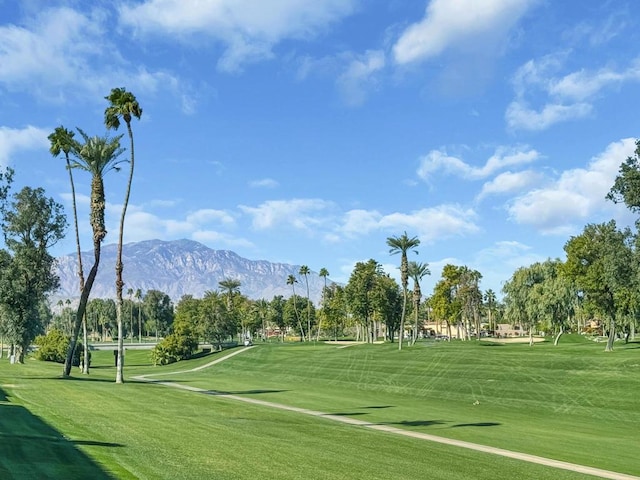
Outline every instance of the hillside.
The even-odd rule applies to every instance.
[[[241,281],[240,292],[250,298],[271,300],[274,295],[291,296],[293,290],[286,283],[288,276],[292,274],[297,277],[296,294],[306,295],[305,280],[298,275],[300,266],[259,260],[249,260],[227,250],[215,250],[195,241],[187,240],[168,241],[150,240],[123,245],[123,254],[125,293],[130,288],[134,290],[141,289],[143,293],[152,289],[159,290],[168,294],[175,303],[186,293],[200,298],[206,290],[219,290],[218,282],[224,279],[235,279]],[[117,252],[117,244],[103,245],[99,271],[91,293],[91,298],[115,298],[115,263]],[[57,258],[57,273],[60,279],[60,288],[52,297],[56,299],[79,298],[76,254],[70,254]],[[318,304],[325,281],[313,271],[308,277],[311,300]],[[93,251],[83,252],[83,263],[86,275],[93,261]]]

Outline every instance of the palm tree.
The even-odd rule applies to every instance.
[[[85,286],[84,274],[79,233],[75,185],[71,165],[70,154],[73,149],[78,149],[78,144],[74,139],[75,133],[61,126],[55,128],[54,132],[47,137],[51,143],[50,152],[54,157],[58,157],[62,151],[65,154],[66,166],[69,176],[72,196],[72,204],[78,266],[79,288],[81,294]],[[87,332],[86,317],[83,315],[82,319],[84,358],[88,360],[89,350],[87,336]],[[89,361],[83,362],[83,373],[88,375]]]
[[[299,270],[299,274],[303,276],[305,280],[306,288],[307,296],[306,294],[307,306],[307,321],[308,327],[307,332],[308,340],[311,341],[311,318],[310,299],[308,277],[310,271],[309,267],[305,265],[302,265]]]
[[[323,267],[320,269],[319,276],[324,279],[324,286],[322,294],[322,304],[323,310],[325,307],[325,296],[327,288],[327,277],[330,275],[327,269]],[[321,314],[319,317],[317,335],[317,342],[320,338],[322,318],[325,313],[324,311],[322,316]]]
[[[101,243],[106,235],[105,220],[105,210],[106,202],[104,188],[104,175],[111,170],[119,171],[119,165],[122,161],[117,158],[124,152],[120,145],[121,135],[113,138],[97,136],[90,137],[82,130],[78,129],[85,143],[76,145],[71,151],[74,157],[70,164],[70,168],[77,168],[88,172],[92,175],[90,201],[90,222],[93,234],[94,263],[90,270],[82,291],[66,360],[64,365],[63,376],[69,376],[71,371],[73,355],[76,345],[81,322],[84,317],[89,296],[99,267],[101,252]]]
[[[493,325],[493,312],[495,308],[497,299],[495,292],[491,289],[489,289],[485,292],[484,297],[485,305],[487,309],[488,315],[489,330],[494,330]]]
[[[123,383],[123,340],[122,307],[123,302],[122,295],[124,284],[122,277],[123,266],[122,261],[122,256],[124,224],[129,199],[135,164],[133,133],[131,127],[132,116],[140,120],[142,110],[135,96],[124,88],[114,88],[105,99],[110,103],[105,112],[105,124],[108,129],[119,129],[121,117],[126,124],[130,143],[130,165],[129,176],[120,220],[116,268],[116,313],[118,329],[118,345],[116,383]]]
[[[413,291],[414,313],[415,322],[414,327],[414,332],[412,340],[413,345],[417,339],[418,329],[419,309],[422,296],[420,285],[420,281],[425,275],[430,275],[430,271],[427,264],[413,261],[408,262],[408,275],[413,281],[414,287]]]
[[[227,296],[227,306],[229,313],[233,307],[233,302],[232,302],[234,294],[240,292],[241,281],[234,279],[224,279],[217,284],[223,289],[223,291]]]
[[[294,313],[298,322],[301,334],[301,337],[304,342],[305,339],[305,333],[300,320],[297,310],[297,306],[295,290],[295,283],[297,283],[297,279],[294,275],[290,274],[287,278],[287,285],[292,285],[293,297],[293,301]]]
[[[226,278],[218,282],[219,287],[223,290],[223,294],[226,295],[226,302],[227,314],[230,318],[234,318],[235,314],[233,310],[233,296],[240,291],[241,282],[239,280]],[[243,342],[246,338],[246,335],[243,325],[242,338]]]
[[[401,263],[400,267],[401,277],[401,282],[403,290],[403,306],[401,316],[401,321],[399,335],[399,350],[401,350],[402,346],[404,331],[404,323],[405,319],[407,298],[408,278],[408,265],[407,252],[418,247],[421,241],[416,237],[408,238],[406,231],[400,237],[388,237],[386,243],[390,248],[389,253],[393,255],[394,254],[401,253]]]

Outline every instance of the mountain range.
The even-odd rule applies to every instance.
[[[288,275],[294,275],[298,281],[295,285],[297,295],[307,296],[305,279],[299,274],[300,266],[281,263],[274,263],[264,260],[249,260],[227,250],[215,250],[195,241],[187,240],[168,241],[150,240],[123,245],[123,265],[124,295],[127,299],[127,289],[141,290],[143,294],[152,289],[166,293],[175,303],[186,293],[200,299],[206,291],[220,290],[218,283],[226,278],[240,281],[240,292],[249,298],[271,300],[276,294],[287,298],[292,295],[292,286],[287,284]],[[115,298],[115,265],[117,254],[117,244],[111,244],[102,246],[99,270],[91,292],[91,298]],[[57,258],[56,274],[60,277],[60,287],[52,296],[53,301],[79,298],[76,253]],[[315,271],[307,275],[309,286],[309,297],[317,306],[321,298],[324,281]],[[93,251],[82,253],[85,278],[93,263]]]

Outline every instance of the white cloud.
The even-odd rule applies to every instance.
[[[568,56],[564,51],[558,54],[545,56],[538,60],[530,60],[521,66],[514,75],[512,81],[516,97],[508,106],[505,115],[505,119],[510,129],[543,130],[557,123],[586,117],[592,114],[594,101],[606,88],[617,87],[627,82],[640,82],[640,59],[636,59],[626,68],[619,71],[609,68],[604,68],[594,71],[584,69],[564,75],[560,73]],[[537,108],[530,107],[532,103],[542,104]]]
[[[228,213],[224,211],[211,209],[201,209],[192,213],[191,213],[186,216],[186,221],[191,224],[195,224],[200,225],[212,223],[219,223],[227,225],[235,225],[235,219]]]
[[[431,0],[427,6],[425,16],[422,20],[409,26],[402,34],[393,48],[394,60],[401,65],[432,58],[452,47],[472,45],[476,48],[483,48],[483,44],[494,45],[496,41],[501,41],[531,6],[535,4],[537,0],[484,0],[480,2],[476,0]]]
[[[611,86],[617,86],[628,81],[640,81],[640,60],[636,59],[632,63],[628,68],[622,71],[615,71],[609,68],[604,68],[594,72],[590,72],[584,69],[567,75],[552,82],[550,86],[549,93],[560,97],[579,101],[591,98],[605,88]]]
[[[218,245],[222,244],[231,247],[235,247],[250,248],[254,247],[253,243],[246,239],[242,238],[238,238],[228,234],[209,230],[203,230],[201,231],[196,231],[191,234],[191,239],[209,245]]]
[[[325,216],[328,215],[327,211],[333,208],[333,203],[319,199],[294,199],[292,200],[274,200],[265,202],[257,207],[251,207],[240,204],[239,209],[246,214],[252,217],[252,224],[255,229],[262,230],[276,227],[277,226],[290,226],[296,229],[305,230],[309,230],[325,223]]]
[[[635,151],[635,139],[628,138],[610,144],[603,153],[593,158],[586,167],[564,171],[557,180],[544,188],[533,190],[514,200],[508,208],[510,216],[516,223],[533,225],[543,233],[552,234],[566,234],[572,232],[576,224],[601,211],[614,209],[616,206],[604,199],[612,186],[621,163]]]
[[[29,150],[44,149],[49,147],[49,142],[47,138],[52,131],[31,126],[28,126],[22,129],[15,129],[2,126],[0,129],[0,167],[8,166],[11,162],[11,158],[14,153],[25,150]]]
[[[557,123],[565,121],[583,118],[592,113],[592,106],[587,103],[579,103],[567,105],[561,104],[546,104],[542,109],[538,111],[528,108],[525,103],[518,101],[514,101],[508,106],[505,116],[508,126],[513,129],[520,129],[536,131],[544,130]]]
[[[163,71],[150,71],[143,65],[134,66],[127,62],[106,32],[108,17],[105,11],[95,8],[85,14],[67,7],[42,9],[37,16],[27,19],[24,25],[7,24],[0,27],[0,85],[4,85],[8,90],[27,91],[37,97],[52,102],[65,102],[71,97],[80,96],[102,100],[104,96],[115,85],[125,85],[136,94],[169,91],[179,97],[185,111],[193,110],[194,106],[190,101],[179,79],[170,73]]]
[[[316,36],[330,25],[351,14],[355,9],[356,0],[318,0],[311,2],[304,0],[280,0],[276,2],[265,2],[258,0],[148,0],[141,3],[124,3],[119,10],[121,23],[134,28],[138,32],[146,34],[153,33],[168,34],[177,39],[194,36],[202,36],[211,37],[225,44],[226,49],[218,63],[219,68],[226,71],[234,71],[240,69],[244,63],[271,58],[273,46],[287,39],[309,39]]]
[[[441,150],[433,150],[421,159],[417,173],[420,178],[428,180],[431,175],[438,171],[443,171],[447,174],[454,175],[469,179],[480,179],[485,178],[505,167],[530,163],[538,159],[540,155],[537,151],[524,146],[517,147],[499,147],[491,157],[486,162],[482,167],[476,167],[472,166],[458,158],[447,155],[445,151]]]
[[[440,206],[418,210],[407,214],[403,213],[394,213],[383,215],[376,211],[352,210],[345,213],[341,225],[338,230],[349,237],[361,236],[376,230],[387,231],[391,232],[405,230],[415,231],[423,242],[428,243],[452,236],[465,235],[476,233],[479,229],[475,222],[476,214],[472,209],[468,209],[455,205],[442,205]]]
[[[254,180],[250,182],[249,181],[249,186],[255,188],[275,188],[279,186],[279,184],[276,180],[269,178],[265,178],[263,179]]]
[[[367,93],[378,86],[378,81],[376,74],[384,68],[386,63],[384,51],[376,50],[368,50],[364,54],[352,59],[344,72],[337,78],[337,84],[347,104],[353,106],[361,105],[365,101]]]
[[[488,195],[503,194],[509,194],[521,191],[535,183],[539,182],[543,178],[542,174],[533,170],[527,170],[519,172],[512,172],[508,171],[500,174],[490,181],[484,184],[480,193],[477,198],[481,199]]]

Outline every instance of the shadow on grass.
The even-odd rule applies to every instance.
[[[449,422],[446,421],[438,420],[412,420],[414,421],[406,420],[396,422],[383,422],[378,424],[383,425],[393,425],[413,427],[419,427],[439,425],[443,425]]]
[[[87,440],[72,441],[65,438],[62,434],[21,405],[0,404],[0,479],[23,478],[72,479],[88,478],[100,480],[114,479],[88,456],[78,449],[75,445],[93,445],[107,447],[123,447],[123,445]],[[6,398],[5,394],[0,388],[0,397]]]
[[[392,408],[395,406],[389,405],[382,405],[380,406],[372,406],[362,407],[360,408],[367,409],[381,409]]]
[[[287,390],[283,390],[261,389],[256,389],[252,390],[228,391],[208,391],[207,393],[214,395],[251,395],[273,393],[281,393],[289,391]]]
[[[334,413],[327,413],[323,415],[330,416],[349,416],[349,417],[353,416],[357,416],[368,415],[368,413],[364,412],[338,412]]]
[[[501,423],[491,422],[480,422],[476,423],[467,423],[452,425],[451,428],[466,427],[486,427],[497,426],[501,425]]]

